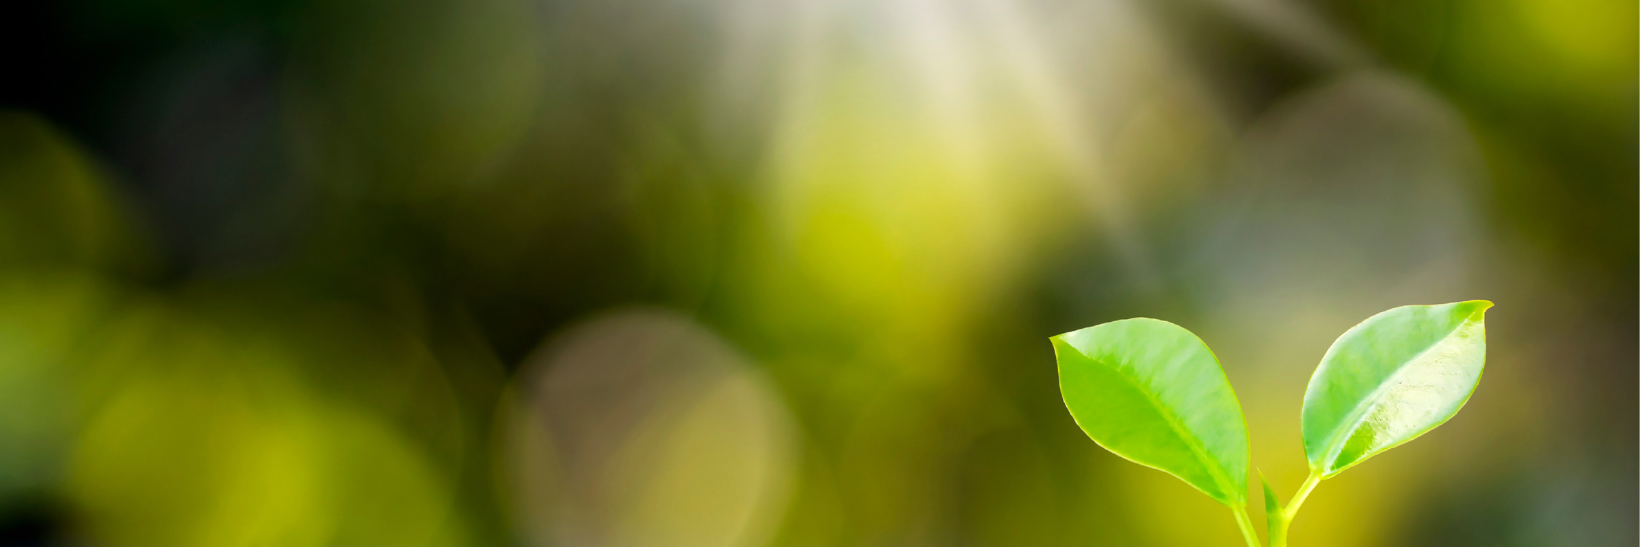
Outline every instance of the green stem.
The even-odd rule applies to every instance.
[[[1278,520],[1274,521],[1269,533],[1270,537],[1270,547],[1287,547],[1287,536],[1290,520],[1278,516]]]
[[[1294,516],[1307,497],[1320,482],[1321,477],[1313,471],[1282,510],[1282,516],[1284,521],[1291,521]]]
[[[1281,510],[1270,531],[1270,547],[1286,547],[1288,532],[1291,522],[1300,507],[1308,496],[1321,480],[1321,476],[1313,471],[1292,498]]]
[[[1252,522],[1247,513],[1245,505],[1232,506],[1232,510],[1236,517],[1237,523],[1248,546],[1249,547],[1261,547],[1256,533],[1253,528]]]

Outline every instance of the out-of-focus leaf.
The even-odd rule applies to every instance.
[[[0,111],[0,261],[11,267],[26,264],[83,267],[108,267],[118,270],[143,270],[149,259],[140,233],[114,191],[108,186],[94,160],[66,136],[41,117],[26,112]]]
[[[1493,303],[1478,300],[1430,306],[1405,306],[1382,312],[1346,331],[1326,353],[1307,387],[1302,414],[1303,443],[1312,470],[1326,479],[1377,454],[1419,436],[1451,418],[1469,398],[1481,376],[1485,354],[1484,313]]]
[[[1062,395],[1071,414],[1082,429],[1100,445],[1129,460],[1173,474],[1219,502],[1233,506],[1245,503],[1249,454],[1246,426],[1241,408],[1218,361],[1204,343],[1186,329],[1161,320],[1138,318],[1107,323],[1052,337],[1058,363]]]
[[[99,334],[121,296],[119,288],[94,274],[59,268],[44,268],[19,271],[0,268],[0,506],[12,495],[46,487],[56,479],[77,422],[73,390],[86,379],[76,367],[76,353],[97,343]]]
[[[417,545],[425,547],[457,547],[465,543],[467,525],[454,508],[449,473],[417,437],[437,437],[440,432],[414,434],[368,397],[331,396],[292,358],[308,355],[297,340],[283,336],[277,323],[257,323],[226,314],[201,312],[191,306],[138,311],[106,330],[112,341],[96,349],[82,376],[88,378],[81,390],[89,415],[64,464],[63,495],[89,525],[76,532],[92,544],[161,547],[264,545],[315,547],[326,545]],[[352,347],[355,360],[377,360],[379,348],[366,344]],[[250,323],[267,328],[273,336],[245,334]],[[411,425],[435,430],[440,423],[423,419]],[[417,405],[438,407],[424,396]]]

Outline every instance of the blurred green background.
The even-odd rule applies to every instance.
[[[1107,454],[1076,428],[1060,399],[1048,336],[1125,316],[1161,317],[1192,329],[1217,351],[1248,415],[1255,464],[1286,497],[1305,476],[1297,413],[1309,374],[1336,335],[1392,306],[1490,298],[1488,371],[1465,411],[1432,433],[1319,486],[1292,529],[1294,546],[1620,546],[1637,544],[1637,331],[1637,3],[1623,0],[361,0],[24,0],[0,22],[0,425],[0,545],[708,547],[819,546],[1230,546],[1240,542],[1231,514],[1178,480]]]

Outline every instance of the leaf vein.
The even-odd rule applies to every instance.
[[[1119,366],[1113,366],[1105,361],[1089,356],[1089,360],[1112,369],[1138,392],[1145,397],[1170,426],[1174,433],[1189,446],[1194,456],[1204,464],[1220,489],[1229,494],[1233,499],[1237,497],[1236,489],[1232,487],[1233,482],[1228,479],[1226,470],[1207,452],[1205,447],[1184,425],[1181,420],[1161,401],[1133,376]]]
[[[1370,412],[1381,404],[1383,400],[1399,383],[1400,377],[1407,371],[1411,364],[1417,362],[1425,355],[1450,339],[1470,321],[1468,316],[1449,331],[1421,350],[1412,357],[1404,361],[1367,397],[1362,399],[1351,411],[1345,421],[1349,427],[1336,429],[1329,438],[1323,461],[1328,464],[1333,463],[1350,437],[1362,426]]]

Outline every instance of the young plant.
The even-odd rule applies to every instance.
[[[1250,457],[1247,431],[1241,407],[1216,357],[1198,337],[1180,326],[1156,319],[1136,318],[1105,323],[1052,337],[1064,401],[1076,423],[1099,445],[1128,460],[1172,474],[1231,509],[1248,547],[1260,546],[1246,509]],[[1328,350],[1308,383],[1301,415],[1303,443],[1311,474],[1286,505],[1280,504],[1267,481],[1263,481],[1269,547],[1286,547],[1287,532],[1295,513],[1319,482],[1433,429],[1456,414],[1473,392],[1481,376],[1485,354],[1484,312],[1493,304],[1480,300],[1429,306],[1404,306],[1379,313],[1346,331]]]

